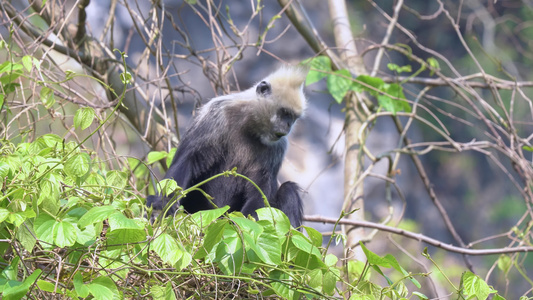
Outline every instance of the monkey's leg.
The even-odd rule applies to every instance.
[[[299,191],[301,190],[297,184],[293,182],[287,181],[280,186],[276,194],[274,201],[269,203],[274,207],[279,209],[285,213],[289,219],[292,226],[297,228],[301,225],[303,213],[303,206]]]
[[[257,198],[247,197],[242,201],[246,201],[240,210],[243,214],[245,216],[251,215],[255,218],[257,219],[257,215],[256,210],[260,208],[263,208],[264,206],[263,200],[261,198]]]
[[[151,206],[154,210],[158,211],[161,211],[169,201],[169,198],[158,195],[150,195],[147,197],[146,206],[149,207]],[[171,207],[170,207],[166,215],[170,215],[174,213],[176,209],[175,205]]]

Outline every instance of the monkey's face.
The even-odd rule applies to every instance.
[[[254,132],[260,139],[263,144],[268,145],[275,143],[287,135],[288,135],[294,123],[300,116],[303,108],[301,103],[304,103],[305,99],[299,99],[304,96],[301,90],[301,86],[296,88],[292,88],[273,79],[274,87],[270,82],[263,80],[256,85],[255,90],[257,98],[255,108],[257,110],[250,115],[256,116],[253,121]],[[297,99],[292,98],[297,97]]]
[[[254,142],[258,140],[264,145],[270,146],[283,142],[285,136],[288,135],[295,121],[302,116],[306,106],[306,100],[303,91],[303,84],[307,71],[299,67],[282,67],[249,89],[242,92],[213,99],[212,103],[223,102],[227,124],[233,129],[237,128]],[[208,113],[204,113],[202,119],[208,120]]]
[[[251,128],[253,134],[260,139],[262,144],[271,145],[276,143],[290,133],[290,131],[298,116],[288,109],[283,107],[277,109],[273,108],[267,109],[267,111],[260,119],[256,119],[251,122],[255,125]]]

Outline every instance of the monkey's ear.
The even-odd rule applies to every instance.
[[[271,86],[268,82],[264,81],[262,81],[257,85],[256,92],[257,94],[261,96],[267,96],[271,94],[272,93]]]

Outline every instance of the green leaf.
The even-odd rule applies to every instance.
[[[109,222],[110,231],[107,236],[107,241],[108,245],[115,245],[140,242],[146,240],[146,233],[144,229],[144,225],[138,220],[128,218],[121,213],[117,212],[111,215],[110,215],[108,220]]]
[[[55,244],[62,248],[68,246],[72,246],[76,242],[77,236],[79,232],[76,227],[69,222],[65,221],[62,221],[55,224],[53,233],[54,237]]]
[[[277,235],[276,230],[274,226],[266,226],[263,233],[258,237],[256,245],[253,249],[258,257],[264,262],[270,264],[276,265],[280,265],[281,263],[282,246],[283,240]]]
[[[230,219],[236,223],[240,228],[241,230],[250,234],[254,237],[255,241],[263,231],[263,227],[256,222],[253,221],[243,217],[237,217],[232,214],[229,215]]]
[[[152,151],[148,153],[147,160],[147,164],[152,164],[162,159],[165,159],[168,155],[168,153],[164,151]]]
[[[95,115],[94,109],[90,107],[85,107],[77,110],[74,117],[74,127],[76,128],[80,128],[84,130],[90,126],[93,122]]]
[[[525,146],[522,147],[522,149],[530,152],[533,152],[533,147],[525,145]]]
[[[512,265],[512,259],[507,255],[501,255],[498,260],[497,263],[498,268],[505,273],[507,273],[510,269]]]
[[[293,236],[292,236],[291,240],[295,247],[305,252],[321,258],[321,254],[318,248],[311,243],[307,238],[302,235],[297,234]]]
[[[63,149],[64,147],[64,139],[55,134],[46,134],[38,138],[48,147],[52,147],[56,149]]]
[[[486,282],[478,276],[468,271],[463,273],[462,280],[462,284],[464,288],[463,293],[468,297],[476,296],[478,300],[483,300],[487,299],[490,294],[496,292],[488,286]]]
[[[375,295],[369,294],[365,295],[359,294],[353,294],[351,295],[349,300],[373,300],[380,299],[373,296]],[[368,283],[368,285],[372,285],[372,283]],[[370,289],[372,288],[367,288]]]
[[[323,78],[327,77],[332,71],[330,58],[326,56],[319,56],[311,59],[310,62],[310,70],[307,75],[305,85],[307,86],[314,83],[319,81]],[[308,62],[307,60],[304,64]]]
[[[388,262],[389,262],[392,267],[396,270],[400,272],[405,276],[407,276],[410,280],[417,288],[421,288],[421,286],[419,282],[413,277],[412,276],[408,276],[409,274],[403,267],[401,267],[395,257],[390,254],[388,254],[383,258]]]
[[[227,275],[232,275],[238,273],[241,269],[244,255],[243,250],[243,244],[240,237],[241,233],[237,232],[234,227],[227,226],[224,235],[223,242],[218,244],[215,250],[215,256],[213,261],[220,263],[218,265],[222,272]],[[246,236],[246,233],[242,233],[242,234]]]
[[[291,227],[289,218],[280,210],[272,207],[265,207],[257,210],[256,211],[259,220],[269,221],[272,225],[273,224],[278,236],[285,236],[289,231]]]
[[[425,300],[430,299],[427,296],[419,292],[415,291],[414,290],[412,294],[417,296],[419,299],[423,299]],[[494,298],[493,300],[495,300]]]
[[[16,232],[16,237],[17,239],[28,252],[32,252],[33,249],[37,241],[35,237],[35,233],[32,231],[33,226],[31,226],[30,220],[27,220],[25,225],[30,225],[28,226],[20,226]]]
[[[378,102],[385,110],[391,112],[395,114],[400,111],[411,112],[411,108],[409,104],[405,99],[405,95],[404,95],[402,87],[398,84],[393,83],[395,84],[385,85],[382,91],[386,94],[381,94],[377,96]]]
[[[13,64],[9,61],[6,61],[1,64],[0,65],[0,74],[3,73],[4,73],[10,70],[12,65]]]
[[[174,157],[177,150],[177,148],[172,148],[168,153],[166,160],[166,166],[169,167],[170,167],[170,166],[172,162]]]
[[[192,255],[184,250],[183,247],[181,247],[183,252],[183,254],[179,261],[174,265],[174,268],[178,271],[180,271],[184,269],[189,266],[192,261]]]
[[[113,231],[119,229],[137,229],[141,230],[145,229],[143,224],[140,220],[132,219],[129,218],[119,212],[117,212],[111,215],[110,214],[108,221],[109,221],[109,225],[110,231]]]
[[[78,153],[73,156],[67,160],[64,166],[64,171],[70,176],[76,178],[82,177],[88,173],[90,169],[91,160],[90,156],[86,153]]]
[[[96,300],[107,300],[120,299],[120,295],[118,290],[112,279],[106,276],[102,276],[95,279],[87,285],[90,292]]]
[[[349,278],[348,279],[350,282],[355,281],[359,281],[361,280],[366,281],[370,280],[370,272],[365,272],[366,266],[365,262],[357,260],[349,260],[348,263],[348,274]],[[360,277],[364,275],[363,279]]]
[[[203,228],[204,228],[210,225],[213,221],[217,219],[221,216],[227,211],[231,208],[227,205],[225,206],[220,208],[214,209],[209,210],[199,211],[191,215],[191,220],[192,219],[194,223]]]
[[[205,235],[203,239],[203,246],[199,248],[199,249],[195,254],[194,258],[199,259],[203,258],[212,251],[212,250],[222,239],[225,228],[228,223],[228,219],[223,219],[213,223],[205,230]]]
[[[128,176],[126,172],[119,171],[113,170],[114,171],[109,171],[106,175],[106,180],[108,184],[112,187],[120,189],[123,189],[128,183]]]
[[[80,230],[79,234],[78,234],[76,242],[82,245],[87,246],[88,246],[94,243],[99,236],[101,232],[97,232],[95,226],[91,224],[92,225],[88,225],[82,230]]]
[[[131,73],[130,73],[126,71],[120,74],[120,78],[122,82],[124,85],[131,84],[132,82],[133,77],[132,77]]]
[[[83,277],[80,271],[78,271],[74,276],[73,280],[73,284],[76,292],[80,297],[85,298],[89,295],[90,291],[88,285],[84,284],[83,281]]]
[[[0,275],[0,279],[6,278],[4,279],[16,281],[18,278],[18,270],[20,261],[20,257],[19,256],[15,256],[11,262],[10,266],[9,264],[5,269],[3,269]]]
[[[163,195],[167,196],[175,192],[179,188],[175,180],[171,179],[162,179],[157,185],[158,192]]]
[[[335,267],[338,261],[338,257],[336,255],[329,253],[331,254],[327,254],[324,260],[325,264],[330,267]]]
[[[334,295],[337,281],[337,278],[333,271],[329,271],[331,272],[325,272],[323,275],[323,291],[327,294],[331,296],[333,296]]]
[[[55,104],[55,100],[53,90],[47,87],[42,87],[40,93],[40,97],[41,101],[46,108],[49,109]]]
[[[25,69],[29,72],[31,71],[32,67],[32,57],[28,55],[27,55],[22,58],[22,63]]]
[[[6,94],[8,94],[14,92],[16,87],[20,86],[20,84],[15,82],[22,74],[22,72],[20,71],[15,71],[13,72],[8,74],[1,77],[0,78],[0,84],[4,86],[4,90]],[[20,66],[20,70],[22,67],[22,65],[18,65],[16,66]]]
[[[344,69],[333,72],[335,73],[327,75],[327,86],[328,90],[333,97],[338,103],[342,102],[344,97],[350,88],[352,84],[351,75],[349,71],[345,69]]]
[[[373,265],[381,266],[386,268],[390,268],[391,266],[388,260],[379,256],[368,249],[366,247],[363,243],[360,243],[361,246],[369,263]]]
[[[55,182],[48,180],[42,180],[40,186],[40,191],[37,203],[41,208],[46,209],[49,213],[53,214],[57,214],[60,208],[59,197],[59,186]]]
[[[354,89],[357,91],[362,90],[368,91],[371,95],[377,96],[384,86],[385,85],[384,81],[380,78],[366,75],[361,75],[356,78],[356,79],[352,87]]]
[[[14,71],[21,70],[23,67],[23,65],[15,63],[13,63],[9,61],[5,61],[4,63],[0,64],[0,74],[3,73],[7,72],[10,73]]]
[[[495,294],[493,298],[491,299],[494,300],[506,300],[506,299],[498,294]],[[521,297],[520,299],[522,299]]]
[[[40,243],[45,247],[50,247],[50,245],[54,243],[54,229],[57,224],[56,220],[47,214],[42,213],[36,218],[34,222],[34,231],[38,239],[45,243]]]
[[[10,213],[7,218],[6,222],[14,224],[17,227],[23,225],[21,224],[29,218],[31,218],[35,217],[35,212],[32,210],[25,210],[27,211],[22,211],[14,213]]]
[[[38,286],[40,290],[48,292],[53,292],[57,292],[59,294],[63,294],[63,293],[58,287],[57,291],[56,291],[55,286],[56,285],[52,283],[47,281],[42,280],[38,280],[37,282],[37,286]]]
[[[440,66],[438,60],[433,57],[431,57],[427,59],[427,61],[430,66],[430,75],[433,76],[435,72],[435,70],[440,70]]]
[[[102,221],[109,218],[109,216],[117,212],[116,208],[112,206],[102,206],[98,207],[93,207],[79,219],[78,224],[81,228],[83,228],[91,224],[94,224]]]
[[[321,269],[312,269],[308,274],[309,282],[307,283],[310,287],[319,292],[322,291],[323,279],[323,273]]]
[[[0,223],[1,223],[5,220],[6,220],[10,213],[10,211],[4,208],[0,208]]]
[[[145,178],[143,177],[149,174],[149,170],[145,164],[143,163],[138,159],[130,157],[128,157],[127,160],[130,167],[130,170],[133,170],[133,173],[136,178]]]
[[[321,233],[315,229],[310,227],[304,226],[302,226],[305,230],[306,231],[309,238],[314,246],[319,247],[321,247],[323,242],[323,237]]]
[[[9,285],[4,286],[2,297],[3,300],[15,300],[21,299],[28,293],[29,289],[35,282],[43,271],[39,269],[37,269],[21,283],[23,284],[18,284],[9,286]]]
[[[1,161],[0,162],[0,177],[3,181],[3,178],[7,176],[9,172],[10,168],[8,163]]]
[[[276,294],[284,299],[292,299],[294,295],[294,290],[290,289],[289,285],[290,286],[292,281],[287,273],[281,271],[275,270],[270,273],[269,277],[272,281],[271,285]]]
[[[177,299],[172,285],[172,282],[169,281],[165,287],[161,286],[154,286],[150,285],[150,291],[153,298],[153,300],[173,300]]]
[[[401,67],[396,64],[392,63],[388,63],[387,66],[390,69],[388,70],[394,71],[398,73],[407,72],[412,72],[412,70],[411,65],[406,65]]]
[[[163,261],[173,266],[183,255],[183,251],[181,251],[175,239],[171,236],[169,234],[163,233],[156,238],[152,243],[152,248]]]

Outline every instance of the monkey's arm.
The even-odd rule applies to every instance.
[[[186,189],[203,180],[209,170],[215,168],[218,163],[219,158],[223,156],[221,147],[213,147],[213,145],[220,145],[221,143],[212,139],[200,138],[208,135],[208,133],[213,132],[213,128],[209,124],[199,123],[189,129],[180,143],[170,166],[165,176],[166,179],[174,179],[181,188]],[[147,196],[147,206],[151,206],[157,210],[161,210],[172,197],[173,195],[166,197],[159,195]],[[173,213],[178,205],[174,205],[168,212]]]
[[[171,164],[166,173],[164,179],[171,179],[175,180],[180,187],[185,188],[189,183],[191,178],[190,173],[190,168],[191,170],[189,155],[186,150],[187,149],[186,145],[191,143],[187,137],[180,142],[180,143]],[[159,210],[163,209],[164,205],[173,197],[165,197],[159,194],[154,195],[147,196],[147,207],[152,206],[154,209]],[[170,213],[173,213],[174,209],[171,208]]]
[[[295,182],[287,181],[280,186],[276,194],[274,200],[270,204],[274,207],[284,212],[288,217],[292,226],[296,228],[300,226],[302,221],[303,211],[303,207],[301,198],[299,193],[301,189],[299,187]]]

